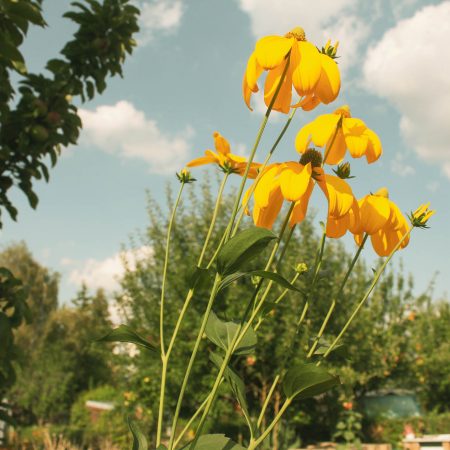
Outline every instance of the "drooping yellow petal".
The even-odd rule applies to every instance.
[[[388,222],[391,212],[388,198],[374,195],[368,195],[358,201],[360,210],[361,226],[362,231],[371,235],[380,230]]]
[[[255,207],[256,205],[260,208],[264,208],[268,206],[271,193],[274,191],[279,190],[279,181],[278,177],[280,170],[280,166],[277,164],[273,164],[265,169],[256,186],[254,191],[254,195]]]
[[[316,47],[309,42],[303,41],[298,41],[292,46],[291,55],[291,61],[292,81],[297,93],[301,96],[307,95],[312,93],[318,82],[321,74],[322,67],[320,54]]]
[[[289,226],[292,228],[296,224],[298,224],[302,222],[306,216],[309,202],[315,183],[311,178],[310,180],[307,189],[304,195],[297,201],[296,201],[289,220]]]
[[[253,213],[253,217],[255,225],[261,227],[271,229],[282,207],[283,201],[283,197],[279,188],[272,191],[269,196],[267,206],[262,208],[255,203]]]
[[[317,117],[311,124],[311,134],[312,140],[316,146],[321,147],[325,146],[330,140],[336,131],[337,126],[340,119],[339,115],[331,114],[325,114]]]
[[[215,147],[219,154],[226,155],[231,152],[230,151],[230,145],[228,141],[219,133],[214,131],[213,135],[215,144]]]
[[[280,65],[285,57],[291,49],[291,48],[296,39],[277,36],[269,36],[261,38],[256,44],[255,51],[256,60],[260,67],[266,70],[270,70]]]
[[[295,147],[298,153],[302,154],[303,153],[309,148],[311,141],[312,125],[312,121],[301,128],[299,132],[297,133],[295,141]]]
[[[248,86],[253,92],[257,92],[258,88],[257,81],[264,69],[258,64],[255,53],[253,52],[248,61],[245,74],[245,78]]]
[[[327,222],[326,233],[327,237],[335,238],[339,238],[346,234],[347,231],[350,231],[354,234],[360,234],[360,223],[358,203],[355,198],[352,207],[346,214],[339,218],[328,216]]]
[[[242,87],[243,93],[243,97],[246,104],[248,108],[252,111],[253,111],[253,109],[250,104],[251,94],[252,96],[252,91],[249,87],[247,83],[245,74],[244,74]]]
[[[217,156],[210,150],[206,150],[205,152],[205,156],[197,158],[193,160],[186,164],[187,167],[194,167],[212,163],[216,163],[218,160]]]
[[[368,144],[369,139],[367,134],[365,134],[367,127],[362,120],[354,118],[343,118],[343,131],[346,144],[348,149],[353,158],[358,158],[365,154]]]
[[[273,105],[272,109],[284,113],[288,113],[291,107],[292,95],[292,81],[290,71],[288,70],[283,80],[281,87]],[[276,92],[286,65],[289,61],[286,62],[275,68],[268,73],[265,84],[264,99],[266,105],[268,108]]]
[[[279,179],[282,195],[288,201],[297,201],[306,193],[311,178],[312,170],[311,163],[304,165],[294,162],[288,162],[283,164],[283,167]]]
[[[317,107],[321,102],[320,101],[319,97],[313,94],[309,94],[300,101],[297,103],[293,105],[291,105],[291,108],[296,108],[300,107],[305,111],[310,111]]]
[[[328,215],[335,218],[339,218],[348,213],[354,202],[354,197],[351,188],[344,180],[338,177],[330,175],[323,175],[318,179],[318,183],[328,200]]]
[[[346,151],[346,144],[342,130],[343,129],[339,129],[334,140],[332,135],[327,144],[325,151],[326,159],[324,159],[324,164],[335,165],[339,164],[344,159]]]
[[[382,154],[382,145],[380,140],[377,134],[370,129],[366,129],[365,133],[368,137],[368,144],[366,154],[366,159],[369,164],[375,162]]]
[[[320,54],[321,62],[322,66],[320,78],[315,89],[316,94],[325,105],[335,100],[339,93],[341,84],[339,69],[335,61],[325,54]]]

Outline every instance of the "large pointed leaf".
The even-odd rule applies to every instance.
[[[219,253],[217,260],[217,272],[222,275],[227,275],[236,271],[249,261],[262,252],[267,246],[271,240],[276,239],[276,235],[269,230],[258,227],[252,227],[238,233],[225,244]]]
[[[219,319],[215,313],[211,310],[206,326],[205,331],[206,335],[211,341],[224,350],[227,351],[233,339],[240,328],[239,323],[229,321],[227,322]],[[236,348],[234,354],[244,355],[252,352],[257,342],[257,338],[253,328],[249,327],[247,331]]]
[[[148,446],[147,439],[138,426],[136,421],[135,421],[128,416],[127,419],[128,425],[131,432],[133,436],[133,443],[132,450],[148,450]]]
[[[340,382],[339,378],[330,374],[323,368],[314,364],[306,364],[302,363],[292,367],[288,371],[283,382],[283,389],[286,396],[291,399],[295,397],[304,398],[313,397],[326,391],[339,384]]]
[[[222,281],[219,286],[219,290],[226,288],[234,282],[243,277],[250,276],[255,276],[271,280],[275,282],[284,288],[301,292],[301,290],[293,285],[281,275],[275,272],[260,270],[254,270],[256,271],[242,272],[236,272],[229,275],[225,277]]]
[[[137,333],[130,327],[126,325],[120,325],[119,327],[112,330],[104,336],[98,339],[98,341],[103,342],[123,342],[132,343],[143,347],[156,353],[157,349],[155,346],[142,337]]]
[[[188,444],[180,450],[245,450],[245,448],[229,439],[225,435],[221,434],[210,434],[208,435],[204,435],[200,437],[194,447],[191,447],[191,444]]]
[[[253,425],[250,421],[250,416],[245,391],[245,386],[244,382],[238,374],[231,368],[227,366],[224,372],[225,379],[230,387],[238,402],[241,408],[249,426],[254,429]],[[211,361],[219,368],[223,365],[223,358],[219,355],[215,353],[211,353],[210,356]]]

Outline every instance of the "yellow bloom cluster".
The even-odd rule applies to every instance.
[[[380,139],[361,119],[352,117],[349,106],[343,105],[330,114],[322,114],[301,128],[295,139],[295,148],[301,156],[299,161],[290,161],[271,164],[267,166],[251,162],[247,178],[256,179],[244,195],[243,202],[247,214],[251,214],[256,226],[272,228],[284,202],[290,202],[292,209],[289,221],[291,228],[306,218],[309,201],[314,188],[317,184],[325,196],[328,204],[326,235],[333,238],[340,238],[349,231],[353,234],[357,244],[362,245],[365,236],[370,236],[373,247],[379,256],[388,256],[398,245],[401,249],[408,245],[410,225],[396,204],[390,200],[386,187],[357,200],[345,179],[350,179],[350,163],[342,163],[348,151],[352,158],[366,157],[368,164],[378,161],[383,151]],[[257,82],[263,71],[267,71],[264,88],[264,99],[266,106],[286,114],[292,108],[300,107],[304,110],[311,110],[321,103],[327,104],[335,100],[340,91],[340,76],[338,67],[335,61],[338,44],[332,46],[329,42],[320,50],[306,40],[304,29],[297,27],[283,36],[267,36],[258,41],[249,59],[243,79],[243,98],[250,110],[251,95],[259,90]],[[219,165],[226,172],[245,174],[247,159],[231,153],[228,141],[216,131],[214,135],[216,152],[206,150],[205,155],[188,163],[188,167],[212,163]],[[428,211],[428,205],[423,205],[408,217],[413,227],[424,227],[434,211]],[[324,164],[340,166],[334,172],[337,176],[325,173]],[[293,87],[300,97],[300,101],[292,105],[292,91]],[[253,211],[247,207],[253,196]],[[313,147],[322,148],[321,152]]]
[[[263,71],[268,71],[264,88],[264,103],[269,106],[278,88],[280,81],[282,81],[279,92],[273,105],[274,110],[285,113],[290,110],[292,101],[292,85],[302,99],[293,107],[301,107],[305,110],[311,110],[321,103],[327,104],[336,99],[340,89],[340,74],[334,58],[336,53],[337,45],[333,47],[328,42],[322,53],[312,44],[306,40],[305,31],[298,26],[283,36],[268,36],[261,39],[256,43],[255,49],[248,61],[247,67],[243,80],[243,95],[247,105],[251,110],[250,103],[251,95],[259,90],[257,82]]]

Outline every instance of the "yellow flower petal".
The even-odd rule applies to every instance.
[[[301,128],[300,130],[297,134],[295,141],[295,147],[298,153],[302,154],[303,153],[309,148],[311,141],[312,125],[312,121]]]
[[[389,220],[391,212],[388,198],[374,195],[368,195],[358,201],[359,204],[361,221],[361,230],[371,235],[380,230]]]
[[[325,105],[335,100],[339,93],[341,84],[339,69],[335,61],[325,54],[320,54],[322,66],[320,78],[315,89],[316,94]]]
[[[311,163],[309,163],[304,166],[301,164],[293,162],[284,163],[279,179],[281,190],[284,198],[289,201],[298,201],[306,192],[311,178],[312,170]]]
[[[292,46],[291,57],[291,61],[292,81],[297,92],[301,96],[302,96],[312,93],[318,82],[321,74],[322,68],[320,54],[316,47],[309,42],[303,41],[298,41]]]
[[[369,137],[365,133],[367,127],[362,120],[354,118],[343,118],[343,131],[346,144],[349,150],[352,157],[357,158],[361,157],[365,153],[368,146]]]
[[[331,137],[327,144],[327,146],[325,150],[326,158],[323,162],[332,165],[336,165],[340,163],[344,159],[347,147],[342,130],[341,128],[337,134],[333,142]]]
[[[255,53],[253,52],[248,61],[246,70],[245,75],[245,79],[248,86],[251,91],[256,92],[258,91],[257,81],[264,69],[258,64]]]
[[[256,205],[260,208],[264,208],[268,206],[271,193],[274,191],[279,190],[279,182],[278,175],[280,171],[280,166],[277,164],[275,164],[267,167],[259,180],[254,191],[254,195],[255,207]]]
[[[369,164],[375,162],[382,154],[382,145],[380,140],[377,134],[370,129],[366,129],[365,133],[368,137],[368,144],[366,154],[366,159]]]
[[[329,142],[332,137],[336,131],[336,128],[340,118],[338,115],[332,114],[326,114],[318,116],[312,123],[311,126],[311,134],[312,140],[316,146],[322,147]]]
[[[263,69],[268,70],[272,69],[280,65],[292,46],[296,39],[277,36],[268,36],[262,38],[256,43],[255,50],[256,61]]]
[[[285,76],[279,92],[272,108],[276,111],[284,113],[288,113],[291,107],[292,93],[292,82],[289,69]],[[264,98],[266,106],[269,107],[273,97],[275,94],[281,79],[285,66],[289,61],[286,62],[277,67],[269,72],[266,79],[265,86]]]
[[[309,202],[315,183],[311,178],[310,180],[307,189],[304,195],[297,201],[296,201],[289,220],[289,226],[292,227],[297,224],[302,222],[306,216]]]
[[[206,151],[205,152],[205,156],[197,158],[193,160],[186,164],[187,167],[194,167],[212,163],[216,163],[218,159],[212,151],[208,150]]]
[[[282,207],[283,201],[283,196],[282,196],[279,188],[272,191],[269,196],[268,201],[268,206],[262,208],[255,204],[253,215],[254,222],[256,226],[262,227],[266,228],[271,229]]]
[[[226,155],[231,152],[230,151],[230,145],[228,141],[219,133],[218,132],[214,132],[213,137],[214,137],[215,147],[219,154]]]
[[[318,184],[328,199],[328,215],[335,218],[339,218],[348,213],[354,202],[354,197],[350,186],[342,179],[338,177],[330,175],[325,175],[319,178]]]

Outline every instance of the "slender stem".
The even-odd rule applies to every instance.
[[[369,235],[366,233],[352,260],[348,269],[341,283],[338,291],[332,302],[324,320],[317,336],[307,355],[307,359],[312,357],[323,334],[334,310],[336,305],[337,300],[339,300],[344,288],[353,269],[361,253]]]
[[[297,108],[293,108],[284,126],[279,135],[265,159],[262,165],[259,169],[258,175],[249,189],[250,189],[249,195],[246,201],[242,206],[242,207],[236,222],[231,236],[235,235],[243,218],[245,211],[248,206],[251,196],[258,182],[262,175],[263,171],[267,165],[279,143],[283,137],[291,122],[295,115]]]
[[[394,248],[389,256],[378,270],[375,275],[373,280],[370,286],[361,300],[356,307],[339,334],[332,343],[323,356],[323,360],[331,353],[350,325],[357,314],[364,304],[376,285],[383,272],[395,253],[401,246],[404,241],[410,234],[413,228],[411,228],[405,233],[401,239]]]
[[[204,258],[208,243],[212,234],[215,224],[220,206],[225,185],[229,175],[228,171],[224,176],[220,185],[215,206],[213,214],[209,228],[207,234],[197,265],[199,267],[201,267]]]
[[[260,428],[262,422],[267,408],[271,400],[273,394],[280,378],[280,375],[277,375],[274,380],[268,393],[261,410],[257,420],[257,427]]]
[[[173,432],[172,433],[169,444],[169,450],[173,448],[174,433],[179,415],[182,403],[187,385],[192,369],[201,341],[212,307],[214,301],[217,293],[220,282],[222,278],[218,273],[216,275],[207,306],[194,346],[183,380],[176,406],[172,427]],[[219,384],[220,384],[223,373],[219,380]],[[209,403],[208,399],[207,406]]]
[[[191,448],[194,448],[215,399],[219,385],[219,381],[223,376],[229,361],[233,353],[246,333],[264,303],[264,297],[260,300],[247,322],[246,323],[247,317],[250,311],[263,282],[262,278],[255,289],[254,293],[247,306],[240,324],[225,354],[224,359],[211,391],[211,396],[205,408],[196,431],[195,438],[191,444]],[[289,221],[290,216],[295,203],[292,203],[282,225],[279,236],[275,243],[273,250],[266,264],[265,270],[269,269],[273,262],[276,254]]]
[[[261,139],[263,133],[269,118],[271,112],[279,93],[287,73],[290,62],[290,51],[286,57],[286,63],[275,92],[267,109],[259,129],[244,173],[242,179],[236,199],[233,207],[232,214],[230,220],[230,226],[227,230],[227,234],[226,241],[233,227],[234,222],[240,203],[245,184],[248,177],[249,171]]]
[[[165,290],[167,275],[169,257],[170,239],[176,213],[181,197],[185,183],[181,182],[180,188],[174,205],[168,226],[167,233],[163,271],[161,290],[160,307],[160,342],[162,366],[160,393],[160,395],[157,431],[157,446],[159,446],[161,441],[161,435],[163,422],[164,404],[167,369],[167,361],[165,352],[164,337],[164,308]]]
[[[280,410],[276,416],[267,428],[261,435],[258,439],[251,441],[248,447],[248,450],[252,450],[258,447],[266,438],[271,432],[272,430],[279,421],[284,413],[286,411],[292,400],[292,399],[287,398],[289,399],[286,399]]]

